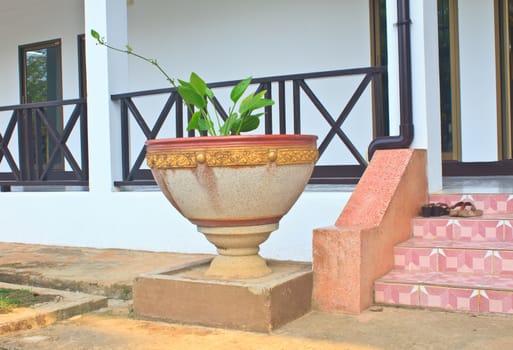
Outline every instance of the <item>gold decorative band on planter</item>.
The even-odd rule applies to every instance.
[[[267,147],[263,148],[226,148],[206,149],[160,152],[149,152],[146,156],[147,163],[150,168],[192,168],[204,163],[212,167],[247,166],[264,165],[270,163],[275,163],[279,165],[306,164],[315,162],[318,158],[318,152],[316,148],[308,147],[298,148],[278,148]]]

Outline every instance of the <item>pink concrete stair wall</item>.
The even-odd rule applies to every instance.
[[[396,150],[380,150],[376,152],[351,197],[333,226],[314,230],[313,243],[313,266],[314,276],[313,307],[318,310],[329,312],[359,313],[373,304],[373,284],[375,280],[393,269],[394,261],[393,250],[395,245],[411,237],[411,222],[427,199],[426,150],[406,149]]]
[[[375,302],[379,304],[387,304],[437,308],[448,310],[488,313],[513,313],[513,195],[507,194],[435,194],[430,196],[430,202],[441,202],[452,204],[461,200],[471,201],[484,212],[483,216],[472,218],[451,217],[447,216],[426,218],[417,217],[412,220],[412,238],[394,247],[394,270],[375,281]]]

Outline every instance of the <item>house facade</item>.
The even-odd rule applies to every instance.
[[[367,148],[375,137],[400,133],[401,113],[398,29],[397,0],[266,1],[253,3],[230,0],[217,1],[115,0],[8,0],[0,4],[0,72],[0,141],[0,206],[7,219],[0,240],[17,242],[193,252],[213,252],[213,247],[166,200],[151,184],[149,173],[140,156],[146,138],[187,136],[183,125],[176,123],[178,105],[169,103],[168,82],[150,65],[97,45],[88,33],[94,28],[112,45],[123,47],[128,43],[135,51],[157,60],[172,77],[185,78],[194,70],[209,82],[228,82],[252,76],[266,83],[279,101],[272,110],[271,122],[262,124],[258,132],[296,132],[317,134],[322,151],[315,180],[281,222],[281,226],[262,247],[263,256],[280,259],[311,260],[311,233],[314,228],[333,224],[353,190],[340,175],[344,168],[357,178],[368,161]],[[508,172],[512,151],[512,139],[508,0],[425,0],[408,2],[411,36],[412,116],[414,135],[410,147],[427,149],[430,192],[442,189],[442,173],[488,175]],[[226,100],[226,84],[219,84],[220,101]],[[386,74],[376,68],[386,64]],[[300,127],[294,116],[300,116]]]

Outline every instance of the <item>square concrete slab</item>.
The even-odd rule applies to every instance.
[[[194,262],[170,269],[144,274],[136,278],[133,285],[133,304],[135,316],[140,318],[227,328],[264,332],[268,332],[309,312],[311,307],[312,287],[312,268],[310,263],[268,261],[269,267],[273,270],[272,274],[260,278],[241,280],[220,280],[204,275],[211,258],[198,262]]]
[[[102,308],[107,307],[108,301],[106,297],[74,292],[44,288],[33,287],[21,285],[5,283],[0,283],[0,288],[5,289],[20,289],[27,290],[42,295],[54,296],[53,300],[33,305],[29,307],[24,307],[16,308],[10,312],[4,314],[0,314],[0,336],[12,332],[30,329],[49,325],[61,320]]]

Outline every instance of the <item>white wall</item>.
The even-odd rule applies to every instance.
[[[415,135],[411,148],[424,148],[428,150],[427,156],[428,188],[429,193],[441,190],[442,186],[441,128],[439,70],[438,59],[439,55],[438,46],[438,31],[437,0],[425,0],[421,2],[412,2],[411,8],[412,24],[411,28],[412,42],[413,120]]]
[[[366,65],[370,62],[368,1],[338,0],[323,0],[314,2],[307,0],[272,0],[250,1],[229,0],[207,1],[154,0],[150,1],[135,0],[128,7],[129,39],[131,46],[151,57],[157,58],[171,75],[179,78],[188,77],[192,69],[209,81],[219,81],[237,79],[250,75],[263,76],[337,69]],[[168,86],[166,81],[148,65],[132,61],[130,66],[131,88],[148,89]]]
[[[458,2],[459,20],[460,67],[461,105],[462,160],[467,162],[476,161],[492,161],[497,160],[497,112],[495,52],[494,19],[494,0],[466,0]]]
[[[215,249],[194,226],[186,220],[171,206],[160,192],[114,192],[107,195],[75,192],[71,193],[0,193],[0,205],[2,216],[9,219],[4,221],[0,235],[0,241],[107,248],[106,247],[194,253],[214,253]],[[287,215],[282,219],[279,229],[263,244],[261,253],[265,257],[288,260],[310,261],[312,232],[314,228],[333,225],[349,196],[350,192],[305,192]]]

